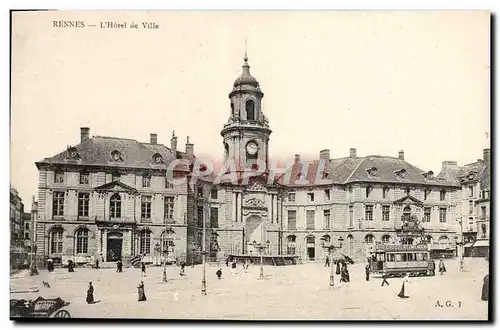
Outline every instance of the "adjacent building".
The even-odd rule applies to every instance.
[[[432,250],[439,254],[454,255],[462,240],[460,223],[464,209],[464,188],[476,183],[474,205],[473,227],[480,233],[478,240],[488,236],[489,205],[489,166],[484,162],[470,170],[476,173],[473,181],[461,181],[462,176],[468,169],[458,167],[456,162],[446,160],[439,175],[420,169],[405,160],[404,151],[399,151],[395,157],[375,155],[360,156],[355,148],[340,157],[331,157],[328,149],[320,150],[318,159],[305,161],[296,154],[294,163],[279,174],[269,158],[271,127],[262,107],[263,93],[256,78],[251,75],[248,60],[245,54],[242,75],[235,80],[228,102],[228,120],[222,128],[224,175],[200,175],[193,170],[196,159],[193,145],[188,139],[183,153],[177,149],[177,137],[173,134],[169,147],[159,143],[157,135],[152,133],[148,143],[122,138],[89,135],[89,128],[81,128],[81,142],[58,154],[35,163],[39,170],[39,184],[36,227],[37,254],[65,263],[69,258],[78,263],[92,262],[97,258],[107,261],[126,260],[140,253],[147,262],[158,263],[166,258],[198,261],[204,245],[209,257],[218,258],[228,255],[246,255],[259,253],[256,248],[264,246],[266,255],[299,255],[304,261],[325,258],[326,246],[333,244],[354,258],[363,259],[377,242],[398,243],[403,230],[410,219],[419,219],[419,225],[425,229],[425,238]],[[184,160],[183,165],[173,165],[174,178],[185,178],[184,184],[175,184],[166,177],[167,169],[175,160]]]
[[[10,263],[11,269],[19,269],[26,261],[26,254],[24,242],[24,204],[18,192],[15,188],[11,187],[10,190],[10,257]]]

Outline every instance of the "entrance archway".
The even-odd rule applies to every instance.
[[[123,237],[123,233],[119,232],[111,232],[107,234],[107,260],[105,260],[109,262],[121,260],[122,255]]]
[[[307,260],[314,261],[316,256],[315,253],[315,236],[311,235],[310,235],[306,237],[306,250]]]
[[[250,253],[256,252],[253,246],[253,242],[264,244],[265,243],[265,239],[263,231],[264,230],[263,226],[263,222],[261,217],[257,215],[253,215],[246,219],[245,224],[245,239],[247,246],[247,253],[252,252]]]

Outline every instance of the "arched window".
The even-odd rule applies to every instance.
[[[449,247],[449,238],[446,236],[444,235],[439,237],[439,245],[440,249],[445,249]]]
[[[426,243],[430,244],[431,242],[432,244],[433,239],[431,235],[427,235],[425,239]]]
[[[81,228],[76,231],[76,236],[75,234],[76,239],[75,243],[76,247],[76,253],[78,254],[82,253],[84,254],[88,253],[88,246],[89,230],[85,228]]]
[[[234,111],[234,104],[235,103],[231,102],[231,115],[233,118],[235,114]]]
[[[311,235],[310,235],[306,237],[306,243],[309,244],[315,244],[315,237]]]
[[[163,232],[161,236],[161,244],[162,248],[161,252],[164,253],[168,253],[168,256],[173,256],[174,252],[175,245],[174,244],[174,237],[175,233],[173,230],[169,229],[169,230]]]
[[[246,103],[246,108],[247,120],[255,120],[255,102],[252,100],[248,100]]]
[[[366,234],[364,241],[365,239],[365,243],[370,244],[374,243],[374,239],[375,239],[373,235],[372,234],[368,234],[367,236]]]
[[[323,235],[321,239],[324,243],[326,245],[330,245],[331,243],[331,237],[328,235]]]
[[[406,206],[403,210],[403,222],[408,222],[410,219],[411,212],[411,208],[408,206]]]
[[[63,229],[59,227],[56,227],[50,231],[49,239],[50,243],[50,252],[51,254],[62,253],[63,243]]]
[[[116,193],[117,194],[112,195],[110,201],[110,218],[121,218],[121,199],[120,195]]]
[[[387,244],[391,242],[392,238],[391,240],[391,236],[386,234],[387,235],[383,235],[382,238],[382,243],[383,243]]]
[[[139,232],[139,253],[142,254],[150,254],[151,250],[151,232],[148,230],[143,230]]]
[[[295,235],[291,235],[286,237],[287,249],[287,255],[295,255],[296,241],[296,237]]]

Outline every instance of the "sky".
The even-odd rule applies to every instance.
[[[187,135],[194,144],[194,154],[219,160],[223,157],[221,130],[230,115],[229,93],[235,80],[241,73],[246,39],[251,74],[258,79],[264,94],[263,111],[273,132],[270,137],[270,157],[287,160],[300,153],[302,159],[317,159],[321,149],[330,149],[331,158],[348,156],[350,147],[356,148],[358,156],[381,155],[397,157],[399,150],[404,150],[406,160],[423,170],[438,173],[444,160],[454,160],[463,165],[482,158],[482,149],[490,147],[490,17],[488,12],[362,12],[335,11],[277,12],[90,12],[16,12],[13,17],[11,96],[11,184],[18,190],[29,210],[32,196],[37,194],[38,172],[34,163],[80,142],[80,127],[89,126],[91,135],[123,137],[148,142],[150,133],[157,133],[159,142],[169,146],[173,129],[178,137],[178,148],[183,151]],[[85,22],[86,28],[54,28],[53,20],[76,20]],[[153,22],[159,25],[158,29],[130,29],[130,23]],[[100,22],[128,23],[126,29],[101,29]]]

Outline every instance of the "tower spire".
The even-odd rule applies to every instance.
[[[246,62],[248,61],[247,50],[247,38],[245,38],[245,50],[244,61]]]

